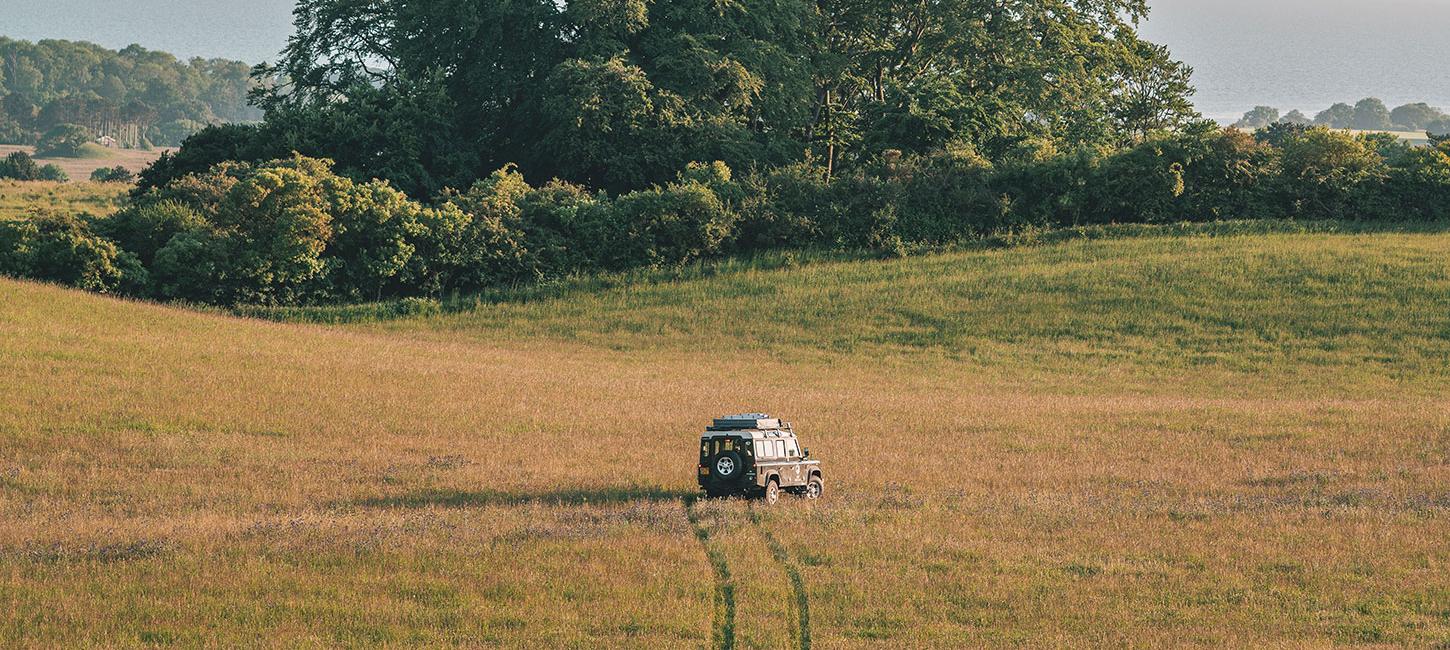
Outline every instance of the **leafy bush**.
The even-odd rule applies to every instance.
[[[324,196],[330,216],[333,233],[323,256],[325,281],[320,282],[316,291],[329,297],[353,300],[365,298],[378,299],[387,291],[395,289],[415,250],[413,241],[422,233],[419,221],[420,206],[382,180],[359,184],[342,177],[328,177],[324,183]]]
[[[996,230],[1005,225],[1004,203],[992,188],[993,165],[975,152],[957,152],[907,158],[899,162],[888,162],[886,172],[896,183],[897,195],[893,202],[897,207],[897,228],[901,239],[918,242],[942,243]]]
[[[1316,127],[1273,125],[1254,134],[1197,123],[1176,132],[1150,135],[1129,148],[1079,147],[1063,154],[1048,140],[1025,139],[1002,147],[1001,161],[993,163],[963,147],[920,155],[886,151],[876,161],[827,180],[824,169],[810,162],[752,170],[738,179],[724,162],[690,163],[668,184],[612,198],[560,180],[532,187],[512,164],[501,168],[463,192],[446,191],[432,207],[417,203],[385,181],[358,182],[335,172],[330,161],[299,156],[253,163],[224,162],[147,190],[112,217],[94,220],[95,235],[79,220],[67,226],[8,225],[0,241],[0,270],[13,276],[43,277],[109,291],[139,291],[149,271],[149,296],[222,304],[292,305],[422,297],[544,280],[592,270],[675,266],[726,252],[750,253],[780,247],[829,246],[898,255],[919,248],[987,235],[994,241],[1033,241],[1052,228],[1119,223],[1156,223],[1273,217],[1381,220],[1450,219],[1450,138],[1418,149],[1380,135],[1356,136]],[[40,255],[40,244],[63,249]]]
[[[597,244],[603,240],[609,217],[609,202],[606,196],[590,194],[583,186],[556,180],[521,196],[517,203],[519,209],[518,222],[523,232],[529,263],[536,277],[559,277],[578,271],[596,268],[607,255]]]
[[[1283,146],[1281,185],[1289,214],[1322,219],[1361,218],[1365,195],[1386,175],[1384,159],[1363,139],[1341,132],[1316,127],[1286,140]]]
[[[108,168],[104,167],[93,170],[90,176],[91,182],[100,182],[105,183],[109,182],[122,183],[133,183],[137,176],[125,167],[120,165]]]
[[[1385,189],[1387,202],[1392,206],[1393,213],[1404,218],[1429,220],[1450,218],[1450,152],[1442,150],[1450,147],[1435,148],[1417,147],[1398,159],[1389,171]]]
[[[119,249],[115,244],[92,233],[86,223],[70,215],[42,214],[22,221],[0,221],[0,273],[16,277],[56,282],[102,293],[138,294],[146,284],[146,271],[135,256]]]
[[[1281,162],[1279,150],[1241,131],[1215,129],[1182,134],[1177,139],[1186,149],[1182,198],[1174,215],[1169,215],[1169,220],[1210,221],[1215,220],[1269,218],[1283,216],[1272,197],[1276,180],[1281,172]],[[1288,125],[1272,125],[1269,130],[1295,127]]]
[[[444,284],[444,288],[477,289],[501,282],[536,278],[536,265],[529,257],[524,233],[520,226],[521,209],[518,202],[532,190],[512,164],[494,172],[488,177],[476,183],[466,193],[449,195],[444,209],[434,214],[427,233],[433,240],[432,245],[452,282]]]
[[[807,161],[747,174],[740,182],[742,196],[737,227],[736,246],[742,250],[759,250],[806,245],[820,241],[822,237],[822,223],[832,223],[836,221],[833,215],[837,203],[833,195],[834,189],[826,179],[824,168]]]
[[[38,180],[58,182],[67,182],[69,179],[68,175],[58,166],[54,164],[46,164],[39,169]]]
[[[6,156],[0,163],[0,179],[10,179],[24,181],[40,180],[41,169],[28,154],[22,151],[15,151]]]
[[[613,212],[614,231],[610,240],[612,250],[607,263],[614,267],[645,266],[657,267],[683,264],[720,251],[724,243],[731,237],[737,217],[708,186],[695,179],[622,195],[615,202]]]
[[[136,255],[143,264],[149,266],[154,262],[156,253],[175,236],[183,232],[201,229],[207,226],[206,221],[193,209],[184,203],[171,199],[151,199],[137,202],[120,210],[111,216],[96,221],[96,229],[100,234],[116,243],[123,249]]]

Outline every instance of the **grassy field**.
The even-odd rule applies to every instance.
[[[134,172],[139,172],[153,162],[165,151],[172,150],[168,148],[157,148],[150,151],[119,149],[110,149],[93,144],[88,144],[83,147],[82,155],[77,157],[51,157],[35,158],[38,165],[55,164],[65,171],[71,181],[86,181],[96,168],[122,166]],[[22,151],[33,156],[35,152],[34,147],[22,145],[0,145],[0,158],[16,151]]]
[[[118,209],[132,186],[118,183],[27,181],[26,182],[0,179],[0,220],[20,218],[36,210],[51,210],[75,214],[86,213],[96,216],[108,215]]]
[[[681,275],[502,293],[461,312],[330,325],[268,322],[109,299],[41,285],[0,280],[0,647],[175,645],[848,648],[867,647],[1450,647],[1450,233],[1306,233],[1109,237],[890,260],[824,260],[710,267]],[[694,437],[712,415],[757,408],[789,417],[827,470],[827,499],[816,504],[693,501]]]

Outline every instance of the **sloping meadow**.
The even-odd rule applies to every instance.
[[[483,305],[474,311],[342,326],[282,324],[204,314],[24,283],[0,282],[0,646],[189,644],[744,647],[1171,646],[1381,644],[1431,645],[1450,641],[1450,421],[1443,389],[1450,346],[1450,236],[1366,234],[1104,240],[883,261],[823,262]],[[694,501],[694,437],[711,416],[746,408],[790,418],[828,474],[825,500],[763,505]]]

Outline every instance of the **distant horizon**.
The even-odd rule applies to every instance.
[[[1311,117],[1335,103],[1377,97],[1392,107],[1417,101],[1450,110],[1450,72],[1439,63],[1450,59],[1450,40],[1440,35],[1440,26],[1450,23],[1450,4],[1431,0],[1280,0],[1272,4],[1251,0],[1221,0],[1209,6],[1200,0],[1150,0],[1154,12],[1142,30],[1144,37],[1169,46],[1175,56],[1194,67],[1195,105],[1206,118],[1232,123],[1256,105],[1272,106],[1285,113],[1298,109]],[[41,5],[25,0],[0,0],[0,15],[8,16],[0,36],[33,41],[48,39],[86,41],[117,50],[135,43],[148,49],[168,52],[183,60],[195,57],[242,60],[250,64],[274,60],[290,36],[293,0],[255,0],[244,5],[218,0],[201,0],[185,3],[163,0],[134,0],[123,5],[99,0],[57,0]],[[151,19],[161,14],[170,20]]]

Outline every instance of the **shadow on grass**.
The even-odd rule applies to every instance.
[[[421,508],[432,507],[455,508],[489,506],[493,505],[508,506],[531,504],[560,505],[612,504],[641,501],[650,502],[681,501],[688,502],[696,496],[695,491],[657,487],[622,486],[533,492],[513,492],[490,490],[476,490],[426,489],[399,495],[368,498],[346,502],[346,505],[368,508]]]

